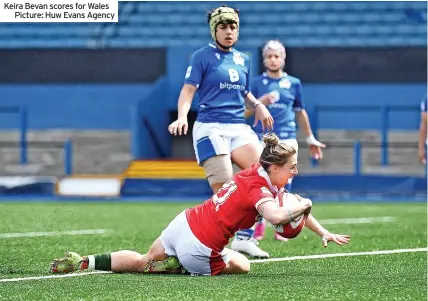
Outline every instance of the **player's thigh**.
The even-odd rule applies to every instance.
[[[236,131],[236,135],[231,141],[231,158],[234,163],[239,167],[243,169],[247,168],[254,164],[258,163],[261,155],[261,150],[258,137],[251,128],[247,125],[243,125]]]
[[[185,215],[181,214],[176,219],[180,221],[179,228],[180,233],[176,233],[176,237],[171,239],[173,242],[175,254],[184,268],[192,274],[199,275],[217,275],[221,273],[226,266],[229,256],[229,252],[216,252],[209,248],[204,244],[199,241],[192,231]]]
[[[177,256],[177,245],[182,244],[182,239],[186,238],[182,236],[184,232],[188,231],[188,227],[187,219],[185,215],[185,211],[183,211],[175,217],[162,232],[158,239],[155,242],[149,250],[156,254],[161,254],[161,250],[162,251],[169,256]]]
[[[193,145],[197,161],[199,165],[203,165],[205,161],[213,157],[221,155],[230,155],[230,139],[223,135],[225,126],[224,124],[214,123],[207,123],[195,122],[192,135],[193,141]]]
[[[238,252],[228,249],[225,248],[225,251],[228,252],[229,257],[226,265],[221,274],[245,274],[249,272],[250,270],[250,262],[247,257],[246,257],[242,254]]]
[[[229,155],[218,155],[205,160],[202,166],[205,172],[208,181],[215,194],[219,190],[223,184],[231,180],[233,176],[233,169],[231,160]]]
[[[174,255],[172,254],[168,254],[159,236],[153,243],[150,248],[148,252],[148,255],[151,257],[149,258],[159,261],[164,260],[170,255]],[[173,252],[168,252],[171,253]]]
[[[281,142],[291,146],[296,150],[296,154],[298,154],[299,148],[298,143],[296,139],[286,139],[279,141]]]

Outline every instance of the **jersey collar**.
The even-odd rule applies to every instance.
[[[280,80],[285,78],[289,75],[287,73],[283,71],[282,78],[273,78],[269,77],[267,73],[265,72],[263,72],[263,77],[274,80]]]
[[[216,42],[211,42],[207,45],[214,49],[221,52],[226,53],[233,53],[235,50],[232,46],[231,51],[225,51],[217,47],[218,46],[214,43]]]
[[[274,193],[278,193],[283,189],[278,189],[278,187],[273,185],[272,184],[268,175],[264,168],[261,166],[260,165],[257,171],[259,175],[265,179],[269,186],[270,191]]]

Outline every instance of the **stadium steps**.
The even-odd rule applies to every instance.
[[[197,162],[192,160],[180,161],[167,160],[165,161],[140,160],[131,162],[124,174],[124,177],[129,178],[172,179],[170,178],[193,179],[205,179],[205,174],[203,169],[197,165]]]
[[[68,139],[73,140],[73,172],[76,174],[121,174],[128,166],[131,159],[130,150],[130,134],[126,131],[87,131],[48,130],[44,131],[29,131],[28,136],[30,147],[28,151],[28,165],[21,165],[19,162],[19,148],[15,147],[11,148],[0,147],[0,175],[20,175],[35,176],[39,175],[54,176],[62,176],[64,173],[64,156],[62,148],[51,148],[52,140],[57,144],[61,144]],[[0,146],[2,141],[19,141],[19,136],[18,132],[8,131],[0,131]],[[31,147],[31,143],[44,142],[45,144],[37,145],[37,147]]]
[[[382,166],[381,161],[382,150],[377,147],[363,147],[361,151],[361,169],[362,173],[371,174],[378,174],[413,175],[424,176],[424,168],[418,161],[416,144],[418,140],[418,131],[391,131],[388,138],[390,143],[398,142],[401,143],[408,143],[410,147],[397,147],[391,146],[388,151],[389,159],[389,166]],[[350,173],[354,173],[354,151],[352,147],[334,147],[334,144],[323,151],[324,157],[315,167],[311,167],[311,162],[306,144],[299,133],[298,138],[300,147],[299,156],[299,169],[301,173],[308,174],[315,174]],[[376,131],[357,131],[335,130],[319,130],[319,140],[326,143],[330,142],[353,145],[354,141],[358,140],[377,143],[381,143],[381,135]]]
[[[131,177],[150,177],[159,178],[164,177],[205,178],[204,171],[197,165],[194,156],[191,137],[187,136],[183,139],[173,140],[173,154],[176,161],[164,161],[160,163],[156,161],[139,161],[130,165],[131,160],[130,149],[130,135],[126,132],[86,131],[64,131],[51,130],[47,131],[29,131],[28,138],[30,142],[39,141],[49,142],[54,141],[62,142],[72,138],[73,143],[74,173],[79,174],[121,174],[125,172]],[[392,147],[389,151],[389,158],[390,166],[381,166],[381,150],[377,148],[362,148],[362,172],[370,174],[424,175],[424,167],[418,162],[417,150],[414,146],[418,139],[418,131],[392,131],[389,136],[390,142],[408,142],[413,147],[405,148]],[[64,173],[62,148],[54,149],[47,147],[30,148],[28,152],[29,165],[19,165],[19,151],[18,147],[10,148],[0,147],[0,175],[19,175],[34,176],[38,175],[55,176],[62,176]],[[311,174],[354,173],[354,156],[352,148],[328,147],[324,152],[324,159],[316,166],[312,168],[307,147],[303,137],[297,136],[300,142],[299,169],[300,174]],[[319,140],[327,142],[346,142],[351,145],[357,139],[364,141],[381,142],[379,132],[371,131],[319,130]],[[0,132],[0,141],[18,141],[19,137],[18,132],[8,132]]]

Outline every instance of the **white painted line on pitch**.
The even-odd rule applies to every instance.
[[[336,224],[355,224],[376,223],[393,222],[395,219],[395,217],[387,216],[383,217],[376,217],[358,218],[354,218],[334,219],[329,219],[319,220],[320,224],[331,224],[329,225]]]
[[[110,232],[110,230],[106,229],[92,229],[88,230],[80,230],[64,231],[42,232],[37,232],[15,233],[0,233],[0,239],[3,238],[13,238],[30,237],[51,236],[77,235],[85,235],[104,234]]]
[[[0,282],[13,282],[31,280],[47,279],[58,278],[62,278],[73,277],[89,275],[98,274],[108,274],[113,272],[107,271],[95,271],[91,272],[84,272],[72,274],[55,275],[45,276],[26,277],[22,278],[1,279],[0,278]]]
[[[413,249],[406,249],[386,250],[366,252],[342,253],[313,255],[298,256],[283,258],[276,258],[256,260],[250,260],[251,263],[278,262],[281,261],[290,261],[299,260],[316,259],[336,257],[356,256],[377,255],[382,255],[398,253],[405,253],[424,252],[428,251],[428,248],[415,248]],[[0,279],[0,282],[11,282],[31,280],[36,280],[58,278],[74,277],[81,276],[97,274],[113,274],[109,271],[94,271],[92,272],[84,272],[73,274],[42,276],[28,277],[20,278]]]
[[[336,253],[330,254],[308,255],[302,256],[298,256],[282,258],[261,259],[257,260],[250,260],[251,263],[278,262],[285,261],[303,260],[316,259],[330,258],[335,257],[344,257],[363,256],[378,255],[382,255],[402,253],[427,252],[428,248],[417,248],[413,249],[405,249],[385,250],[365,252]]]

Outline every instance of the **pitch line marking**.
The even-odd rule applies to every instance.
[[[313,255],[299,256],[288,257],[282,258],[277,258],[254,260],[250,260],[251,263],[278,262],[283,261],[308,260],[311,259],[317,259],[337,257],[367,256],[376,255],[382,255],[404,253],[427,252],[428,248],[415,248],[411,249],[406,249],[384,250],[365,252],[340,253],[326,254]],[[93,271],[91,272],[83,272],[72,274],[54,275],[44,276],[26,277],[20,278],[0,279],[0,282],[13,282],[33,280],[74,277],[90,275],[99,274],[113,274],[109,271]]]
[[[32,237],[53,236],[74,235],[87,235],[104,234],[109,232],[112,230],[104,229],[91,229],[87,230],[81,230],[63,231],[41,232],[37,232],[15,233],[0,233],[0,239],[5,238],[11,238]]]

